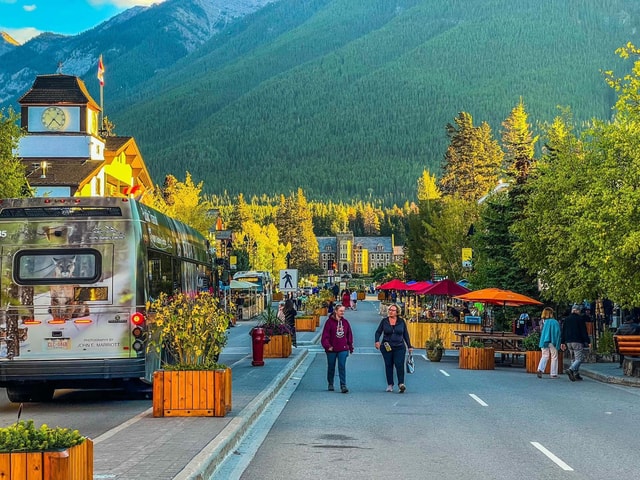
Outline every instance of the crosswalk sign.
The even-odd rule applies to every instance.
[[[285,269],[280,271],[279,286],[279,290],[283,292],[290,292],[297,291],[298,287],[298,269]]]

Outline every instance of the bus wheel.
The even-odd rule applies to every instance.
[[[54,389],[50,387],[41,387],[21,388],[7,387],[7,396],[10,401],[15,403],[30,402],[48,402],[53,399]]]

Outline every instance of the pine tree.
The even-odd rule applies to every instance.
[[[440,188],[444,194],[455,195],[467,200],[477,200],[494,188],[498,181],[499,171],[504,155],[498,143],[492,136],[491,129],[485,121],[478,127],[474,127],[472,116],[466,112],[462,112],[454,119],[455,125],[448,124],[446,128],[450,140],[450,144],[445,154],[445,164],[443,168],[443,175],[440,181]]]
[[[506,170],[510,177],[514,179],[516,184],[521,184],[525,182],[531,170],[534,160],[535,143],[538,141],[538,136],[533,137],[530,126],[527,122],[528,116],[526,112],[524,103],[521,97],[519,104],[512,110],[510,115],[501,125],[505,128],[502,132],[502,142],[505,153]]]

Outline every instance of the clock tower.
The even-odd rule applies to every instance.
[[[100,107],[88,92],[82,80],[74,76],[59,74],[37,76],[32,88],[20,98],[21,114],[21,125],[28,133],[19,140],[19,154],[27,168],[29,182],[31,186],[37,188],[42,186],[61,195],[73,195],[80,178],[87,176],[105,160],[105,139],[101,137],[99,122]]]

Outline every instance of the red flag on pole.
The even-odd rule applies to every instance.
[[[100,55],[98,63],[98,70],[97,77],[101,86],[104,86],[104,71],[105,71],[103,62],[102,57],[102,55]]]

